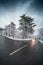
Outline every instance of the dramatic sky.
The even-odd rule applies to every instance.
[[[37,24],[36,28],[43,27],[43,0],[0,0],[0,27],[5,27],[5,25],[6,25],[13,21],[16,25],[17,23],[17,28],[19,23],[18,20],[20,19],[19,16],[23,15],[21,14],[26,14],[31,17],[34,18],[34,22]]]

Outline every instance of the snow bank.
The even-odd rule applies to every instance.
[[[6,37],[13,40],[20,41],[28,41],[32,39],[33,38],[21,39],[15,38],[7,36],[4,37]]]
[[[43,42],[43,41],[38,39],[42,44]]]

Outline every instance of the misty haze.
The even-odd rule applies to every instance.
[[[43,1],[41,0],[0,0],[0,65],[43,65]]]

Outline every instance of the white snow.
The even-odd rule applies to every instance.
[[[43,42],[43,41],[39,39],[38,39],[42,44]]]
[[[21,39],[15,38],[7,36],[4,37],[6,37],[13,40],[20,41],[28,41],[32,39],[33,38]]]

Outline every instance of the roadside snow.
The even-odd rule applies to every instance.
[[[38,40],[43,44],[43,41],[39,39]]]
[[[23,39],[19,39],[15,37],[15,38],[7,36],[4,37],[6,37],[13,40],[20,41],[28,41],[32,39],[32,38]]]

